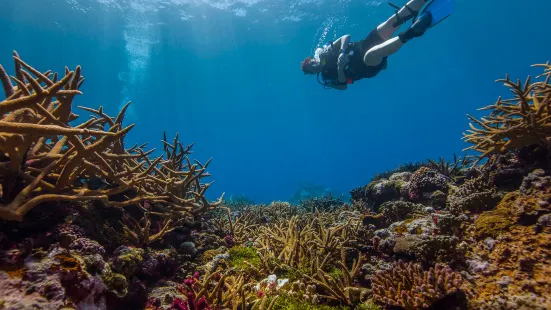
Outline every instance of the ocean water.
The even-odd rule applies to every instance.
[[[494,81],[508,74],[515,79],[539,73],[529,65],[551,60],[551,29],[547,22],[550,0],[505,1],[491,0],[477,1],[457,0],[457,9],[451,17],[419,38],[412,40],[390,58],[388,68],[375,78],[357,82],[346,91],[324,90],[313,76],[304,76],[299,63],[319,45],[348,33],[354,41],[361,39],[394,12],[386,1],[366,1],[184,0],[0,0],[0,63],[11,68],[11,52],[16,49],[24,60],[40,70],[62,71],[66,65],[72,68],[80,64],[87,79],[75,104],[95,108],[101,105],[113,116],[127,100],[133,101],[124,122],[137,124],[126,140],[126,144],[149,142],[148,146],[160,149],[163,130],[171,138],[178,132],[184,144],[195,143],[193,157],[203,162],[212,157],[210,181],[215,181],[207,196],[215,200],[223,191],[228,196],[243,195],[257,202],[288,199],[306,184],[317,185],[337,195],[366,184],[373,175],[404,163],[444,157],[448,159],[468,146],[460,138],[469,125],[466,114],[483,115],[477,109],[493,103],[500,96],[509,96],[508,90]]]

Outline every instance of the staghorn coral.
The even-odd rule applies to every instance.
[[[360,253],[353,262],[351,268],[346,267],[345,253],[341,253],[341,261],[336,263],[337,267],[336,271],[331,275],[327,273],[322,269],[318,269],[316,274],[312,277],[304,274],[305,278],[312,282],[320,289],[322,289],[324,294],[318,294],[317,296],[324,299],[337,301],[341,304],[346,305],[352,305],[356,303],[365,301],[365,297],[369,291],[367,288],[357,287],[355,284],[355,279],[359,272],[364,259]]]
[[[458,158],[454,152],[453,158],[453,162],[445,161],[443,157],[438,160],[438,162],[431,159],[427,160],[429,167],[437,171],[441,174],[451,179],[456,183],[462,183],[465,177],[466,171],[468,171],[468,167],[474,162],[474,157],[467,155]]]
[[[130,242],[137,245],[147,247],[152,243],[164,237],[168,233],[179,227],[179,225],[182,220],[181,218],[173,222],[171,218],[166,218],[163,223],[159,225],[156,233],[152,234],[150,230],[152,223],[149,217],[149,212],[145,212],[145,214],[139,222],[130,216],[123,217],[123,227],[125,235]]]
[[[214,269],[210,262],[200,269],[209,272],[218,271],[222,273],[229,268],[235,269],[247,278],[249,283],[268,276],[276,276],[294,281],[299,280],[306,281],[310,287],[317,287],[318,292],[313,291],[308,294],[296,295],[300,298],[307,296],[311,302],[325,302],[339,304],[350,304],[364,300],[366,289],[359,286],[355,279],[361,265],[361,259],[354,260],[347,254],[356,243],[362,227],[362,214],[357,211],[349,211],[348,208],[328,212],[302,213],[287,212],[288,204],[273,203],[268,206],[260,206],[265,209],[260,212],[253,210],[245,210],[233,221],[230,210],[225,210],[230,221],[218,221],[217,225],[225,225],[228,231],[233,231],[236,241],[249,241],[233,246],[229,251],[229,255],[222,254],[225,249],[215,252],[205,252],[203,256],[204,262],[209,261],[214,255],[222,257],[227,260]],[[286,287],[279,292],[269,294],[261,290],[260,295],[278,296],[285,293]],[[270,212],[270,222],[261,221]],[[263,299],[256,299],[257,306]],[[292,290],[293,294],[297,294],[296,290]]]
[[[348,247],[353,239],[350,234],[351,230],[347,229],[347,223],[332,227],[326,227],[323,223],[322,216],[318,214],[312,219],[304,220],[305,216],[302,219],[297,216],[291,218],[279,224],[273,225],[261,226],[256,240],[258,251],[262,265],[263,270],[273,273],[277,270],[285,271],[291,269],[312,275],[332,261],[340,257],[341,250]]]
[[[2,186],[2,196],[0,200],[0,219],[22,221],[25,214],[41,203],[56,201],[84,201],[97,200],[114,207],[122,207],[149,200],[154,203],[159,213],[167,217],[193,216],[209,211],[221,202],[209,203],[204,195],[211,183],[201,184],[199,180],[210,175],[205,171],[210,161],[203,165],[197,162],[192,164],[188,157],[192,145],[185,147],[179,142],[177,134],[172,143],[167,142],[166,135],[163,141],[164,155],[153,159],[148,156],[155,150],[143,151],[144,145],[124,149],[123,139],[134,125],[123,128],[122,123],[124,114],[130,103],[126,104],[115,118],[107,116],[101,107],[97,110],[80,107],[96,116],[74,127],[70,123],[79,117],[72,112],[73,99],[82,92],[78,90],[84,80],[79,66],[73,72],[66,68],[64,77],[60,78],[49,71],[42,73],[27,64],[14,52],[16,68],[15,86],[11,84],[4,69],[0,69],[6,99],[0,103],[0,179]],[[93,189],[93,184],[98,178],[108,185],[105,189]]]
[[[545,77],[543,81],[532,83],[529,75],[524,84],[519,80],[515,83],[510,80],[508,75],[503,79],[496,80],[505,84],[514,94],[514,98],[503,100],[499,97],[497,102],[479,110],[491,110],[490,115],[479,120],[469,115],[467,116],[473,122],[469,124],[471,129],[464,133],[463,140],[474,145],[464,150],[474,150],[480,152],[479,158],[475,164],[480,160],[493,154],[498,154],[509,150],[513,150],[530,145],[536,145],[549,146],[551,139],[551,99],[549,95],[551,88],[549,82],[551,78],[551,67],[549,63],[543,64],[537,64],[533,66],[543,67],[545,72],[536,78]],[[480,127],[475,127],[473,123]]]
[[[398,262],[393,265],[392,269],[378,272],[372,279],[373,293],[374,300],[383,304],[403,307],[407,310],[424,308],[428,307],[435,302],[445,296],[459,290],[462,283],[462,278],[460,274],[454,272],[448,267],[444,267],[438,264],[424,272],[419,264]]]
[[[222,273],[215,272],[213,273],[208,273],[203,276],[197,273],[185,280],[183,285],[178,288],[180,292],[185,294],[187,298],[186,302],[190,309],[210,309],[209,307],[203,308],[199,305],[212,305],[213,307],[225,309],[250,309],[267,310],[272,309],[277,296],[269,301],[266,295],[260,296],[256,293],[252,284],[247,282],[246,276],[242,273],[235,274],[234,270],[230,268]]]

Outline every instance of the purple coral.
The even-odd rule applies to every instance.
[[[448,181],[449,183],[450,179],[436,171],[427,167],[420,167],[412,176],[410,181],[407,186],[408,193],[410,199],[414,200],[422,198],[424,193],[431,193],[437,191],[442,191],[443,193],[447,193],[449,188]]]
[[[141,271],[144,275],[151,276],[158,276],[160,272],[160,263],[158,259],[153,256],[149,256],[142,262],[141,267]]]
[[[93,240],[86,238],[78,238],[70,244],[69,249],[73,250],[81,255],[91,255],[98,254],[102,256],[105,254],[105,249],[97,242]]]
[[[85,237],[85,230],[80,227],[76,225],[63,223],[56,226],[54,230],[54,235],[56,239],[60,242],[62,246],[66,247],[76,240]]]
[[[176,260],[176,254],[168,249],[163,251],[152,251],[145,255],[143,260],[139,267],[140,274],[147,276],[154,277],[165,275],[170,275],[174,273],[178,268],[178,263]]]
[[[406,310],[413,309],[417,309],[421,307],[428,307],[435,302],[445,296],[459,290],[462,283],[462,278],[460,274],[452,271],[451,268],[437,264],[434,268],[431,267],[428,271],[424,271],[419,264],[398,262],[393,264],[392,268],[388,270],[380,271],[372,278],[373,298],[378,302],[388,305],[404,307]]]

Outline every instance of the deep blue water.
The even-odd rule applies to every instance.
[[[539,73],[529,65],[551,60],[551,29],[547,20],[551,5],[549,0],[506,1],[500,0],[469,1],[457,0],[457,9],[451,17],[419,38],[410,42],[389,59],[389,67],[374,79],[358,81],[346,91],[324,90],[312,76],[303,76],[299,63],[321,42],[333,40],[346,33],[359,40],[394,12],[384,1],[355,1],[193,0],[0,0],[0,63],[12,70],[11,52],[16,49],[24,60],[41,70],[62,71],[65,65],[73,68],[80,63],[87,79],[82,88],[84,95],[75,100],[75,113],[77,104],[96,108],[102,104],[110,115],[115,115],[125,100],[133,101],[125,122],[137,124],[126,140],[127,146],[148,141],[150,146],[160,149],[163,129],[167,131],[170,140],[177,131],[185,144],[195,142],[193,157],[203,162],[212,156],[209,198],[215,199],[224,191],[228,195],[244,195],[258,202],[289,199],[303,183],[319,184],[337,193],[347,193],[353,188],[366,184],[375,173],[391,169],[405,162],[451,157],[467,146],[460,138],[469,125],[466,114],[485,115],[478,108],[491,104],[501,95],[508,96],[508,90],[494,81],[508,74],[516,79]]]

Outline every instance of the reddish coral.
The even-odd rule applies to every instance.
[[[189,308],[187,304],[187,301],[183,300],[180,298],[175,298],[172,303],[170,310],[189,310]]]
[[[420,265],[411,263],[407,264],[400,262],[394,264],[392,269],[379,272],[372,277],[373,297],[377,302],[388,305],[402,307],[406,309],[417,309],[423,307],[428,307],[435,302],[445,296],[459,290],[462,284],[462,279],[461,275],[452,271],[449,267],[445,267],[437,264],[433,269],[432,267],[427,271],[423,271]]]

